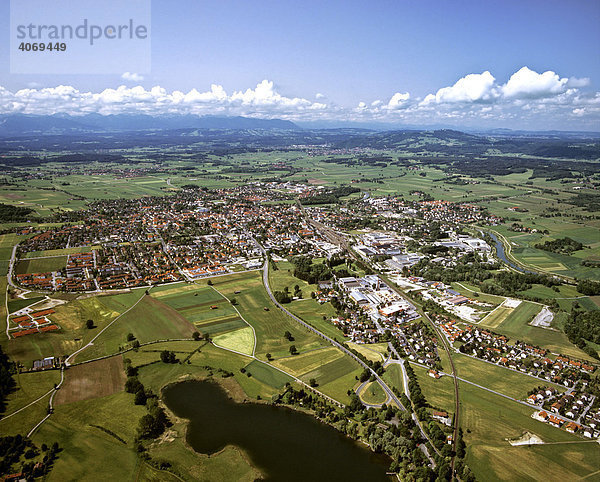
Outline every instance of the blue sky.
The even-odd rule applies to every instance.
[[[8,47],[0,49],[0,112],[16,111],[38,113],[98,111],[104,113],[139,111],[158,114],[177,112],[288,118],[293,120],[376,121],[401,124],[445,124],[469,127],[507,127],[600,130],[600,1],[449,1],[259,1],[208,1],[152,0],[152,65],[151,72],[102,75],[10,75]],[[8,1],[3,1],[0,10],[0,29],[7,41],[9,29]]]

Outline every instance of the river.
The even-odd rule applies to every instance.
[[[495,243],[496,247],[496,253],[498,258],[511,267],[523,273],[536,274],[534,271],[527,270],[517,265],[508,259],[505,253],[504,246],[500,239],[493,232],[489,232],[489,234]]]
[[[268,481],[391,481],[385,474],[391,460],[383,455],[375,454],[366,447],[352,440],[331,427],[306,414],[283,407],[264,404],[237,403],[228,398],[227,394],[217,383],[204,381],[186,381],[166,387],[163,392],[163,401],[179,417],[188,419],[187,442],[195,451],[206,454],[213,454],[228,445],[235,445],[245,450],[251,458],[253,465],[260,469]]]

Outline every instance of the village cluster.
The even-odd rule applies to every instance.
[[[296,256],[330,259],[351,248],[366,266],[373,266],[386,273],[391,282],[408,291],[417,291],[423,300],[430,300],[461,321],[454,321],[440,314],[433,318],[454,349],[466,355],[558,385],[566,389],[541,387],[522,401],[536,408],[538,419],[590,437],[598,437],[600,410],[598,400],[584,391],[594,367],[581,361],[550,354],[546,350],[521,342],[510,343],[507,337],[476,326],[494,305],[461,294],[450,286],[410,274],[409,270],[423,258],[423,246],[431,247],[430,261],[450,268],[465,254],[475,254],[484,262],[495,263],[491,248],[485,240],[459,231],[458,226],[465,223],[495,224],[500,220],[474,205],[436,201],[408,201],[393,197],[373,199],[367,196],[343,207],[304,207],[293,202],[272,202],[288,198],[290,194],[304,198],[322,192],[321,188],[297,183],[257,182],[234,188],[209,191],[190,187],[168,197],[148,197],[132,200],[111,200],[95,202],[85,211],[65,213],[64,225],[40,231],[22,229],[23,240],[18,245],[13,281],[22,288],[46,293],[59,291],[94,292],[197,279],[232,272],[263,268],[266,250],[273,261]],[[393,340],[407,358],[426,367],[433,378],[442,377],[436,332],[427,324],[422,322],[415,306],[398,294],[382,276],[374,274],[334,276],[330,281],[321,281],[314,297],[320,303],[332,302],[344,308],[330,321],[343,331],[352,342],[362,344]],[[51,318],[53,309],[39,311],[27,310],[10,314],[10,333],[13,338],[60,328]],[[55,270],[40,272],[19,272],[18,266],[43,257],[55,257],[64,260],[64,265]],[[52,367],[54,362],[41,360],[37,369]],[[344,246],[342,231],[351,231]],[[370,220],[375,220],[378,229],[367,227]]]

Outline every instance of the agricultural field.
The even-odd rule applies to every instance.
[[[527,397],[527,392],[532,389],[539,386],[547,386],[555,388],[560,391],[563,391],[564,387],[511,370],[465,355],[457,353],[453,357],[458,376],[476,384],[480,385],[510,397],[523,400]],[[435,380],[436,384],[440,380]]]
[[[257,360],[254,360],[245,367],[246,372],[261,382],[276,389],[280,389],[284,387],[286,383],[292,382],[293,378],[280,371],[275,369],[264,363]]]
[[[463,382],[460,386],[461,400],[461,422],[467,447],[466,461],[476,474],[485,474],[486,480],[492,481],[513,479],[537,481],[541,474],[550,474],[557,480],[572,480],[594,475],[598,471],[597,460],[598,447],[596,441],[587,441],[577,436],[555,428],[531,418],[532,409],[503,398]],[[507,440],[519,438],[526,431],[537,435],[547,444],[527,446],[511,446]]]
[[[292,356],[288,356],[281,358],[275,360],[272,364],[295,376],[300,378],[305,374],[314,370],[323,365],[344,357],[344,354],[339,350],[333,347],[327,347],[320,349],[311,351],[303,354]]]
[[[24,372],[16,374],[15,378],[16,386],[14,391],[8,394],[6,401],[6,406],[0,417],[5,417],[23,408],[49,392],[54,386],[60,382],[60,373],[57,369],[37,372]],[[5,420],[0,420],[0,429],[2,429],[4,423],[11,423],[13,417]],[[49,398],[45,398],[39,403],[47,404]]]
[[[21,299],[21,298],[12,299],[8,301],[8,310],[10,314],[15,312],[44,300],[44,297],[36,296],[37,297]]]
[[[247,326],[230,302],[217,291],[211,287],[194,285],[179,284],[175,285],[167,285],[164,290],[152,291],[152,297],[169,306],[180,315],[195,325],[199,332],[214,335],[224,333]]]
[[[217,346],[236,351],[248,355],[252,355],[255,343],[254,336],[254,330],[250,327],[246,327],[219,335],[213,338],[213,343]]]
[[[84,364],[71,367],[65,372],[65,379],[60,389],[57,393],[54,400],[55,405],[60,405],[107,396],[123,391],[126,378],[124,369],[122,356],[118,355],[113,357]]]
[[[72,353],[87,343],[102,329],[117,317],[121,311],[115,311],[118,309],[127,310],[121,303],[110,300],[111,296],[104,297],[91,297],[62,304],[55,307],[55,313],[49,316],[50,320],[59,325],[61,329],[53,332],[35,334],[13,339],[4,346],[7,353],[18,362],[30,367],[33,360],[39,359],[49,356],[65,356]],[[84,327],[87,319],[92,319],[96,328],[90,330]]]
[[[141,301],[134,306],[135,300],[131,293],[98,298],[105,306],[120,309],[120,319],[105,330],[94,344],[79,355],[75,361],[89,360],[96,357],[116,353],[122,348],[128,345],[126,340],[129,333],[133,334],[134,338],[141,343],[162,339],[175,339],[190,338],[196,329],[194,325],[169,306],[149,296],[144,295],[144,290],[138,290],[137,298]],[[122,305],[128,301],[134,302],[126,307]]]
[[[67,260],[67,256],[53,256],[55,257],[35,258],[21,260],[15,265],[15,274],[38,273],[59,271],[66,267]]]
[[[600,280],[600,269],[582,266],[581,262],[585,260],[595,261],[600,260],[600,242],[598,241],[600,234],[598,225],[594,227],[580,223],[576,223],[566,220],[549,219],[536,216],[534,218],[538,230],[548,229],[550,236],[545,236],[538,233],[524,233],[509,231],[506,225],[494,227],[494,231],[504,236],[510,244],[510,252],[512,256],[525,265],[529,265],[540,271],[575,278],[586,278]],[[555,253],[536,248],[535,245],[549,240],[561,238],[567,236],[589,247],[568,255]]]
[[[499,306],[483,318],[481,320],[478,325],[489,328],[494,329],[501,325],[509,316],[513,313],[514,309],[509,307],[503,306]]]
[[[411,365],[417,378],[423,394],[432,408],[446,411],[453,414],[455,408],[454,395],[454,385],[452,377],[448,376],[444,376],[439,379],[435,379],[429,376],[427,370],[417,365]],[[391,378],[400,384],[400,390],[402,387],[402,383],[400,367],[397,367],[396,371],[391,373]],[[463,384],[459,384],[459,390],[462,390]],[[397,366],[392,364],[387,370]]]
[[[291,345],[295,345],[299,353],[326,345],[321,338],[305,329],[284,315],[271,301],[266,292],[262,283],[262,277],[260,272],[247,272],[214,278],[213,282],[216,289],[229,299],[236,298],[236,308],[243,317],[255,329],[257,341],[256,352],[257,356],[265,357],[268,352],[275,358],[289,355],[289,349]],[[284,338],[285,331],[291,332],[294,341],[289,341]]]
[[[369,360],[374,362],[378,361],[383,362],[388,354],[388,347],[387,343],[367,344],[359,344],[350,342],[346,344],[354,350],[355,350],[364,356]]]

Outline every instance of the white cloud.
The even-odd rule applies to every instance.
[[[82,91],[68,85],[44,88],[34,85],[13,93],[0,85],[0,114],[11,113],[44,114],[66,113],[76,115],[94,112],[102,114],[137,113],[149,114],[238,115],[295,120],[315,120],[372,121],[422,123],[452,122],[459,126],[461,122],[471,122],[472,126],[479,121],[500,124],[504,122],[529,121],[532,126],[541,126],[540,120],[545,120],[560,128],[560,122],[575,122],[591,127],[600,118],[600,93],[584,89],[590,82],[588,78],[561,78],[551,70],[540,75],[524,66],[504,84],[500,84],[489,71],[465,75],[451,86],[443,87],[421,99],[407,92],[397,91],[387,100],[359,101],[353,106],[343,107],[329,101],[325,95],[318,93],[311,99],[281,94],[273,81],[263,80],[254,87],[228,93],[220,84],[212,84],[208,90],[193,88],[186,92],[177,90],[169,91],[159,86],[149,88],[125,85],[96,92]]]
[[[328,104],[321,102],[313,102],[303,98],[284,96],[277,92],[272,81],[264,80],[253,89],[233,92],[230,96],[221,85],[213,84],[208,91],[202,92],[196,89],[192,89],[186,93],[176,90],[170,93],[158,85],[148,90],[141,86],[130,87],[123,85],[116,88],[109,88],[97,93],[80,91],[73,87],[61,85],[53,88],[33,89],[23,89],[13,93],[0,86],[0,113],[10,113],[17,112],[33,114],[44,114],[67,113],[75,115],[93,112],[104,114],[113,114],[138,112],[156,115],[177,113],[184,114],[194,114],[253,115],[261,117],[278,116],[285,118],[323,111],[329,108]]]
[[[502,93],[507,98],[522,98],[533,99],[547,97],[563,93],[566,89],[569,79],[565,78],[560,78],[559,75],[552,71],[547,71],[540,74],[525,66],[512,75],[506,84],[502,86]]]
[[[410,98],[409,92],[403,93],[396,92],[390,99],[387,105],[387,108],[392,109],[397,109],[402,107],[406,105]]]
[[[126,81],[133,82],[140,82],[144,80],[143,76],[137,73],[126,72],[121,75],[122,79]]]
[[[489,101],[499,96],[495,85],[495,79],[489,71],[485,71],[480,74],[469,74],[459,80],[452,86],[442,88],[437,91],[435,95],[431,94],[427,95],[421,104],[426,105],[434,102],[438,104],[445,103],[453,103],[472,102]]]
[[[585,87],[589,85],[590,83],[590,79],[588,78],[580,78],[570,77],[567,83],[567,87],[578,88]]]

